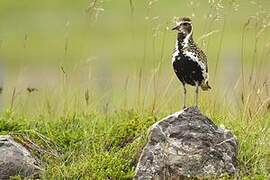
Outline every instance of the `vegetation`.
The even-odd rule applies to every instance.
[[[269,74],[270,42],[270,4],[269,0],[253,1],[239,0],[181,1],[175,0],[167,1],[147,0],[143,1],[123,0],[112,1],[106,0],[78,1],[64,0],[39,2],[34,0],[20,1],[0,0],[0,66],[0,85],[3,89],[0,95],[1,112],[0,119],[0,134],[9,134],[29,147],[43,163],[44,169],[43,179],[127,179],[133,176],[138,157],[146,141],[148,128],[154,123],[169,114],[179,110],[182,92],[178,81],[173,73],[171,65],[171,54],[174,47],[175,34],[169,30],[174,24],[173,16],[191,16],[195,25],[194,38],[205,51],[209,59],[210,85],[214,88],[209,92],[201,92],[200,97],[200,109],[219,125],[231,130],[239,139],[239,173],[232,178],[249,179],[267,179],[270,175],[270,78]],[[188,104],[193,104],[194,89],[188,88]]]

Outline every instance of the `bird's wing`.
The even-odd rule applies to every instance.
[[[197,49],[197,51],[195,51],[199,54],[197,54],[199,58],[197,59],[200,61],[204,64],[206,68],[206,72],[208,73],[208,70],[207,57],[205,54],[200,48],[196,47]]]

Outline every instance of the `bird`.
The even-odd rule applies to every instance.
[[[184,102],[183,108],[186,108],[186,85],[196,86],[195,93],[195,99],[196,107],[198,107],[198,102],[199,86],[204,91],[211,89],[211,88],[208,82],[209,78],[207,61],[207,57],[203,51],[199,48],[193,39],[193,27],[191,18],[187,17],[180,17],[176,22],[176,26],[171,29],[177,32],[176,44],[173,52],[172,59],[172,63],[174,71],[177,77],[183,85],[184,93]]]

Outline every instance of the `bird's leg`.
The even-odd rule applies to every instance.
[[[183,108],[186,108],[186,91],[187,93],[186,88],[185,84],[183,84],[184,96],[184,103]]]
[[[196,94],[195,99],[196,107],[198,107],[198,96],[199,90],[199,86],[198,82],[195,82],[196,87],[195,92],[195,96]]]

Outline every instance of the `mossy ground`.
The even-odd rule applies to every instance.
[[[133,110],[116,112],[106,116],[95,114],[72,114],[65,117],[51,118],[42,117],[31,119],[20,117],[10,112],[5,113],[0,120],[0,129],[2,134],[10,133],[17,139],[29,144],[27,140],[31,139],[32,143],[38,145],[39,149],[32,149],[34,154],[40,159],[45,170],[42,176],[45,179],[130,179],[133,177],[136,164],[140,153],[147,140],[147,129],[154,123],[165,115],[146,113],[139,113]],[[222,123],[236,135],[239,141],[239,147],[238,164],[240,171],[234,178],[248,179],[252,177],[256,179],[267,179],[269,176],[270,155],[269,148],[270,137],[269,130],[269,121],[270,113],[255,119],[251,122],[247,122],[237,118],[233,119],[227,118],[227,115],[221,116],[217,119],[212,117],[216,123]]]

